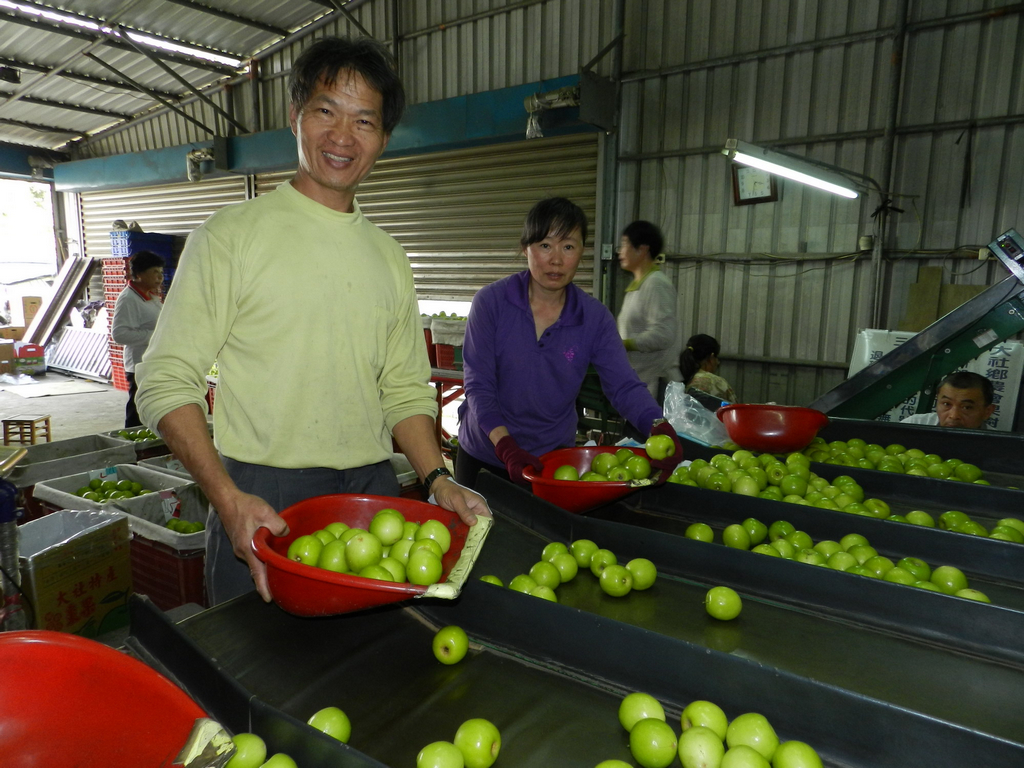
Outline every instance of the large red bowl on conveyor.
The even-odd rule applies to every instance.
[[[478,555],[492,520],[481,516],[473,527],[468,526],[455,514],[438,506],[400,497],[342,494],[312,497],[286,509],[280,514],[289,525],[289,535],[275,538],[266,528],[258,529],[251,543],[256,554],[266,565],[269,587],[275,602],[290,613],[301,616],[323,616],[341,614],[424,596],[451,599],[457,597]],[[445,524],[451,535],[450,549],[442,558],[442,579],[438,584],[423,586],[364,578],[348,573],[338,573],[289,560],[286,555],[289,545],[298,537],[324,528],[332,522],[341,522],[351,527],[367,529],[375,514],[385,508],[397,509],[407,520],[421,523],[434,518]]]
[[[718,418],[722,421],[731,440],[743,449],[769,453],[785,453],[802,450],[811,442],[821,428],[828,424],[828,418],[824,413],[810,408],[790,406],[747,404],[733,404],[720,408],[717,412]]]
[[[618,481],[598,482],[559,480],[554,478],[554,473],[559,467],[567,465],[573,466],[581,476],[589,469],[595,456],[601,453],[617,453],[623,446],[587,446],[583,447],[556,449],[540,457],[544,465],[543,471],[538,474],[528,467],[522,475],[531,483],[534,495],[573,513],[582,513],[617,500],[650,483],[645,481]],[[642,448],[628,447],[635,454],[646,457],[646,453]]]
[[[7,768],[37,768],[41,766],[74,766],[78,768],[137,768],[141,766],[170,766],[190,735],[196,719],[208,716],[190,697],[158,672],[128,655],[91,640],[64,633],[34,630],[0,633],[0,764]]]

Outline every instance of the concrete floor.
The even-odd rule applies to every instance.
[[[124,424],[124,412],[127,394],[109,385],[102,385],[103,390],[94,392],[26,398],[6,390],[0,391],[0,419],[24,413],[50,414],[52,441],[59,441],[122,428]],[[51,371],[35,379],[41,383],[53,383],[84,380]]]

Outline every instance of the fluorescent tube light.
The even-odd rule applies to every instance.
[[[851,187],[851,181],[839,173],[829,170],[825,167],[819,168],[815,162],[776,151],[766,149],[734,139],[729,139],[722,152],[736,162],[761,169],[768,172],[851,199],[859,198],[859,192]]]

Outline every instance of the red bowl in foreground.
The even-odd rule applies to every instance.
[[[446,525],[451,534],[451,547],[442,559],[442,582],[450,581],[457,564],[461,573],[463,564],[459,562],[471,530],[457,515],[438,506],[400,497],[340,494],[311,498],[285,509],[281,514],[289,526],[289,535],[275,538],[265,527],[257,530],[252,543],[255,553],[267,566],[268,583],[275,602],[287,611],[300,616],[326,616],[356,611],[421,596],[428,593],[430,587],[362,578],[352,574],[341,574],[289,560],[286,555],[289,545],[299,536],[312,533],[333,522],[342,522],[349,526],[367,529],[376,512],[386,508],[397,509],[407,520],[422,523],[429,519],[439,520]],[[473,527],[485,532],[490,520],[483,520]],[[481,537],[474,548],[473,557],[483,542]],[[440,593],[439,597],[454,597],[458,591],[451,595]]]
[[[750,404],[733,404],[720,408],[717,412],[718,418],[722,421],[731,440],[742,448],[755,451],[771,453],[785,453],[803,450],[813,439],[819,430],[830,421],[825,414],[817,410],[804,407]]]
[[[187,694],[153,669],[130,656],[94,641],[69,634],[40,630],[0,633],[0,658],[4,659],[0,685],[0,762],[7,768],[72,765],[84,768],[132,768],[170,765],[186,742],[196,719],[208,716]]]
[[[540,456],[545,468],[539,475],[528,467],[523,473],[526,480],[530,481],[535,495],[572,513],[581,513],[624,497],[637,488],[629,481],[619,481],[599,482],[558,480],[554,478],[555,471],[561,466],[572,465],[580,475],[589,469],[595,456],[600,453],[616,453],[624,446],[588,446],[584,447],[557,449]],[[638,455],[646,457],[646,453],[642,448],[626,447]]]

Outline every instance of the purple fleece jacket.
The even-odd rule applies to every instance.
[[[522,448],[538,457],[554,448],[574,446],[577,421],[575,402],[589,365],[593,365],[600,377],[602,389],[614,407],[642,433],[648,434],[653,420],[662,417],[662,410],[630,365],[613,317],[605,306],[573,284],[567,286],[565,304],[558,320],[537,339],[528,297],[529,271],[523,271],[487,286],[475,295],[468,318],[463,351],[464,364],[465,400],[460,409],[459,445],[476,459],[502,468],[488,435],[494,428],[504,425]]]

